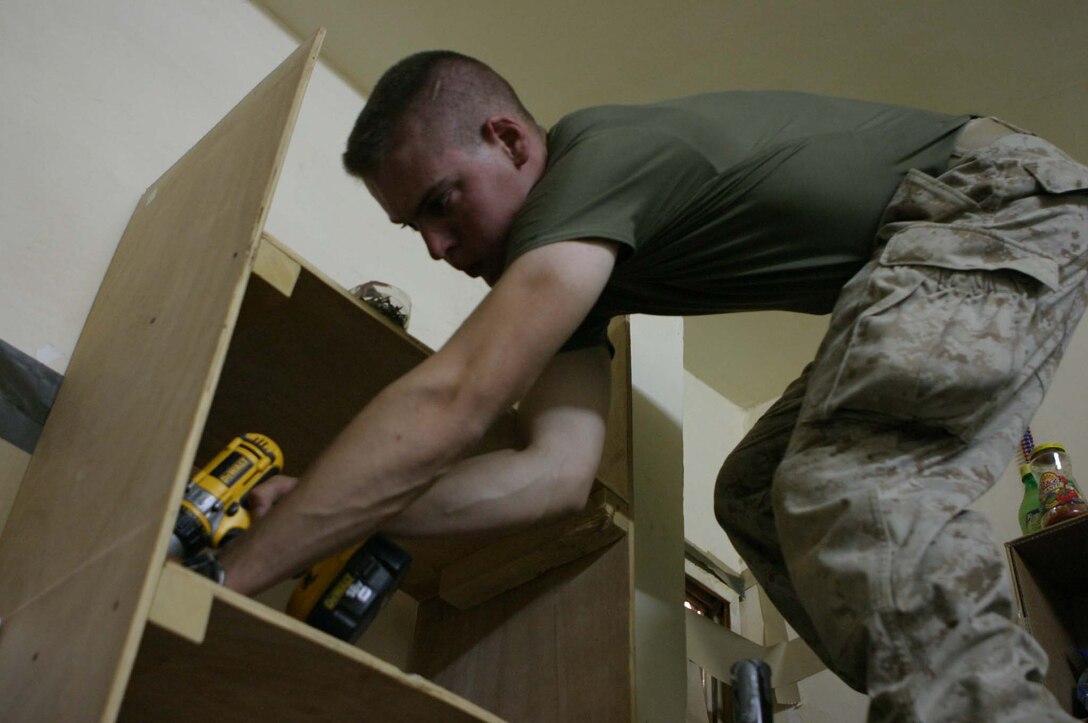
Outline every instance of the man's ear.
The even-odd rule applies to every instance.
[[[528,131],[523,122],[518,119],[508,116],[491,116],[485,122],[482,130],[485,142],[491,142],[499,144],[506,155],[514,162],[515,166],[519,168],[529,160],[531,152],[530,138]]]

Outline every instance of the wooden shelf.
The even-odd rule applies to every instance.
[[[287,616],[216,585],[176,565],[169,563],[163,571],[149,624],[142,639],[120,715],[122,721],[186,722],[205,719],[297,722],[310,720],[439,721],[454,723],[483,721],[497,723],[502,720],[421,677],[410,675],[350,645],[332,639]]]
[[[1084,560],[1088,555],[1088,516],[1081,516],[1007,542],[1006,549],[1020,622],[1045,650],[1051,662],[1044,682],[1066,711],[1072,713],[1072,692],[1077,680],[1067,660],[1075,649],[1088,646],[1088,573],[1078,564],[1069,562]]]

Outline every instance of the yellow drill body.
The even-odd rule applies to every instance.
[[[170,544],[170,555],[184,559],[206,547],[218,548],[250,526],[250,515],[242,504],[252,488],[266,479],[282,472],[284,460],[282,452],[276,443],[264,435],[249,433],[236,438],[191,479],[187,486]]]

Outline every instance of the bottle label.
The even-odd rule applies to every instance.
[[[1025,534],[1037,531],[1041,529],[1042,525],[1043,510],[1040,508],[1035,508],[1026,513],[1025,518],[1024,529],[1023,531]]]
[[[1047,471],[1042,474],[1038,482],[1039,495],[1042,509],[1048,510],[1059,505],[1071,502],[1082,501],[1076,487],[1072,485],[1066,477],[1054,471]]]

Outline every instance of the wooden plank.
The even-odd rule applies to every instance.
[[[531,580],[548,570],[580,558],[617,540],[626,533],[628,522],[617,510],[617,501],[606,488],[598,486],[592,494],[586,507],[582,512],[530,530],[511,535],[446,566],[441,571],[439,595],[443,600],[461,609],[469,608]]]
[[[175,566],[178,581],[213,600],[205,641],[199,646],[156,625],[148,625],[120,714],[120,720],[189,723],[194,720],[217,720],[278,722],[367,720],[394,723],[415,723],[423,721],[500,723],[500,718],[417,676],[411,676],[358,649]]]
[[[4,619],[0,648],[0,694],[8,719],[34,721],[112,718],[116,713],[154,591],[167,541],[240,302],[256,242],[264,220],[298,106],[324,33],[318,33],[275,70],[149,189],[137,205],[95,301],[0,542],[0,613]],[[74,717],[59,714],[74,702],[80,707]],[[34,655],[40,665],[27,666]]]
[[[632,498],[632,478],[631,393],[630,326],[627,317],[618,317],[613,319],[609,327],[609,337],[615,350],[612,362],[611,387],[611,403],[602,458],[597,477],[609,489],[630,506]]]
[[[148,618],[149,621],[158,625],[193,643],[199,644],[204,641],[212,607],[213,597],[211,589],[207,586],[191,584],[190,574],[174,562],[166,565],[160,577]]]
[[[572,720],[599,723],[629,723],[632,719],[629,536],[595,553],[552,570],[529,583],[463,611],[436,599],[421,603],[409,669],[509,720],[539,723],[567,723]]]
[[[140,535],[134,535],[110,550],[89,556],[82,565],[54,585],[43,589],[25,609],[4,607],[0,634],[0,653],[3,657],[3,671],[0,675],[0,716],[5,722],[74,721],[96,721],[103,718],[100,707],[113,682],[116,666],[107,660],[99,663],[87,653],[102,650],[103,631],[114,633],[125,628],[139,593],[144,570],[134,570],[129,561],[143,551]],[[50,545],[45,545],[35,557],[42,563]],[[42,624],[27,624],[27,620],[46,621]],[[64,540],[56,540],[53,544],[62,545]]]
[[[0,438],[0,534],[2,532],[9,514],[14,504],[14,500],[31,458],[30,454]]]
[[[253,265],[253,273],[260,277],[285,296],[291,296],[296,282],[301,272],[301,264],[273,242],[267,234],[262,234],[261,241],[258,246]]]

